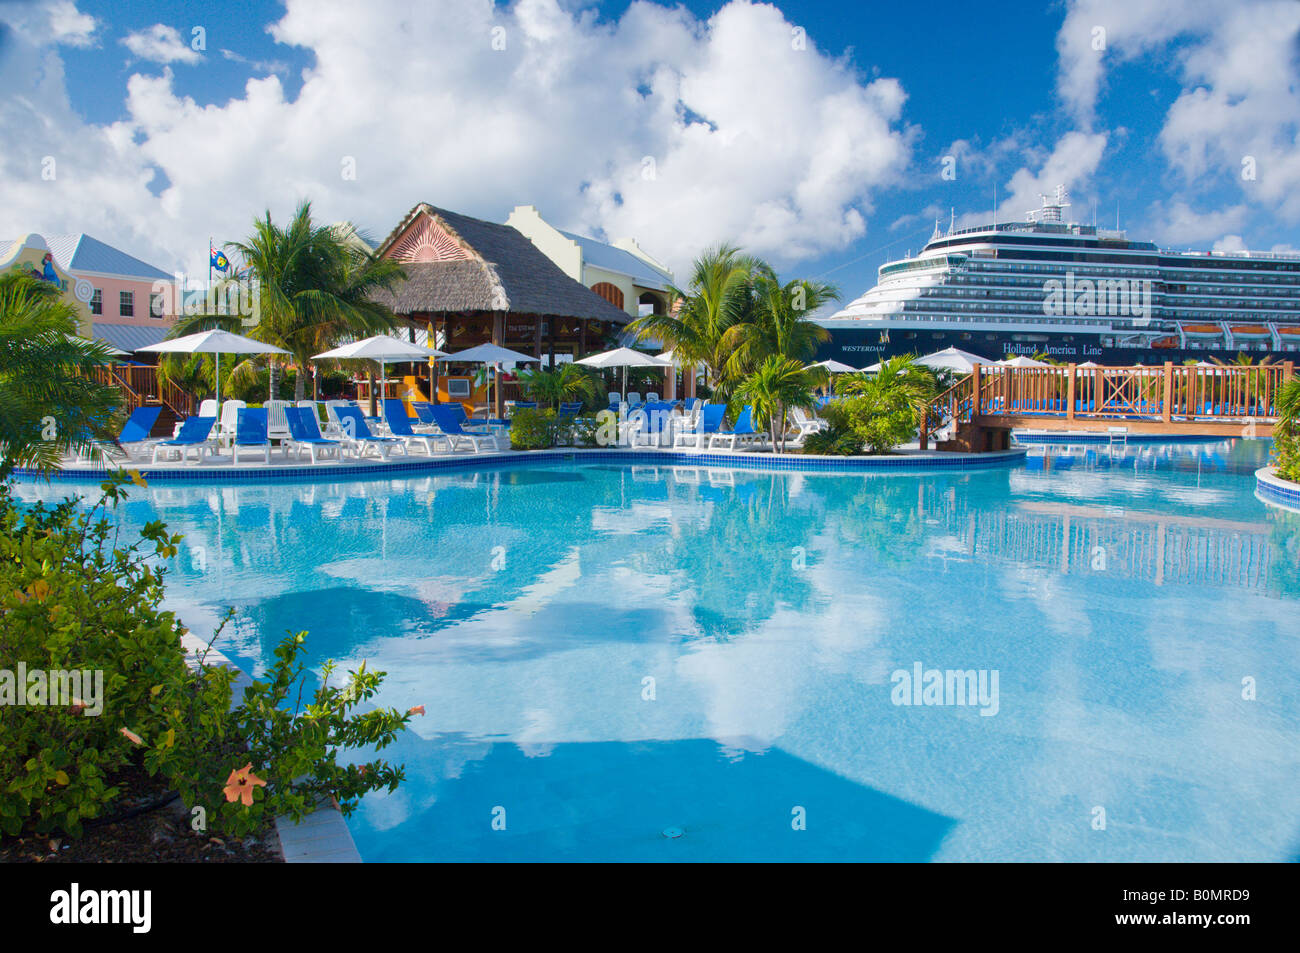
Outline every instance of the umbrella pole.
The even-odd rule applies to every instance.
[[[218,352],[214,354],[215,362],[215,398],[218,410],[218,416],[220,416],[220,354]]]

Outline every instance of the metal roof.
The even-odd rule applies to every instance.
[[[170,280],[172,275],[84,233],[42,236],[58,264],[67,271],[80,271],[151,280],[161,279]]]
[[[134,352],[140,348],[156,344],[165,339],[172,327],[97,323],[92,323],[92,337],[106,342],[125,351]]]
[[[635,284],[657,290],[666,290],[668,285],[667,277],[630,252],[594,239],[561,230],[562,235],[578,244],[582,252],[584,263],[633,278]]]

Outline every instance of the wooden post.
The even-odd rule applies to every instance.
[[[1163,392],[1162,419],[1166,424],[1171,421],[1173,397],[1173,364],[1168,361],[1164,363],[1163,380]]]
[[[982,373],[981,375],[982,364],[974,364],[972,374],[972,401],[971,410],[972,420],[983,415],[980,401],[981,393]]]
[[[491,339],[494,344],[504,347],[505,325],[505,313],[498,311],[493,313]],[[503,418],[503,408],[501,391],[500,370],[493,372],[494,384],[493,405],[493,416],[497,419]]]
[[[580,319],[579,324],[579,342],[577,360],[586,357],[586,343],[587,325],[588,323],[586,319]]]
[[[921,451],[928,451],[928,439],[929,435],[928,426],[928,414],[929,408],[928,406],[922,410],[919,432],[919,439],[918,444]]]
[[[539,314],[535,319],[534,344],[534,356],[538,359],[539,367],[542,354],[542,319]]]
[[[690,400],[696,398],[696,372],[694,364],[682,366],[684,398]]]
[[[1076,388],[1075,376],[1076,378],[1076,365],[1070,362],[1067,369],[1068,377],[1066,392],[1066,419],[1072,422],[1075,418]]]
[[[552,371],[555,367],[555,329],[556,319],[552,315],[547,321],[547,331],[549,358],[549,366]]]

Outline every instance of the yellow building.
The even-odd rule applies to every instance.
[[[546,222],[534,206],[516,206],[505,223],[520,232],[567,274],[634,318],[648,313],[667,313],[669,305],[668,287],[675,281],[670,270],[643,250],[633,239],[620,239],[611,244],[560,230]]]
[[[78,312],[79,333],[86,338],[93,338],[90,302],[95,290],[91,282],[73,275],[62,266],[41,235],[33,233],[21,240],[9,241],[0,241],[0,272],[19,271],[38,279],[49,281],[59,287],[68,303]]]

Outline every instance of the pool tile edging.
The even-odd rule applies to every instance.
[[[1027,447],[979,454],[953,454],[944,457],[907,454],[885,457],[866,456],[850,458],[796,454],[709,453],[662,449],[559,448],[537,451],[513,451],[357,465],[271,467],[266,469],[156,469],[146,466],[120,468],[137,471],[148,481],[221,484],[289,482],[319,478],[382,479],[398,474],[457,469],[487,468],[505,463],[574,459],[621,460],[631,463],[659,463],[745,469],[811,471],[848,473],[897,470],[920,472],[936,469],[985,469],[1018,463],[1027,455]],[[101,467],[94,469],[63,469],[48,475],[53,480],[63,482],[102,482],[113,470]],[[15,470],[15,475],[28,479],[44,479],[45,475],[29,470]]]
[[[1256,470],[1256,497],[1267,504],[1274,505],[1292,512],[1300,513],[1300,485],[1283,479],[1277,476],[1276,467],[1268,466]]]

